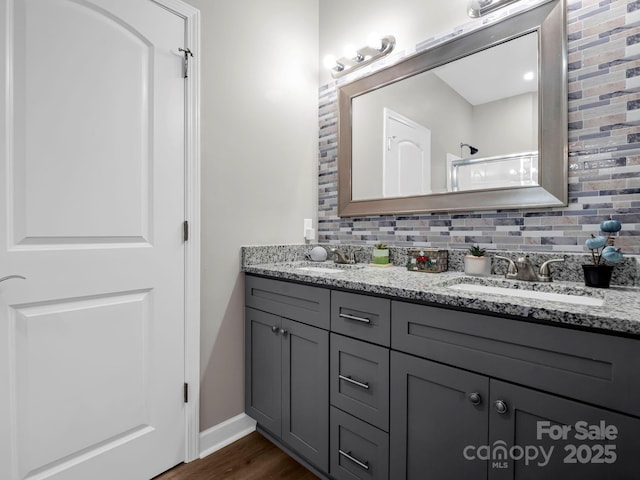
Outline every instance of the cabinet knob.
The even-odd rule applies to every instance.
[[[286,337],[288,333],[288,331],[282,328],[280,328],[279,333],[284,337]]]
[[[278,333],[279,331],[279,327],[277,325],[273,325],[271,328],[272,332],[274,333]]]
[[[481,404],[482,399],[481,398],[480,394],[476,392],[475,392],[468,394],[468,398],[471,403],[476,406]]]
[[[495,410],[500,414],[505,414],[508,410],[507,404],[504,401],[500,400],[496,400],[494,403]]]

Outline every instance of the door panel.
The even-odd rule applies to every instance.
[[[185,91],[181,56],[177,49],[185,44],[185,20],[150,0],[0,0],[0,49],[5,55],[0,64],[0,178],[0,232],[0,276],[19,273],[27,279],[0,283],[0,478],[11,480],[30,478],[68,480],[147,479],[184,460],[184,245],[181,234],[184,211]]]
[[[9,316],[15,348],[13,353],[15,402],[18,421],[18,451],[27,452],[21,470],[33,472],[62,458],[69,458],[98,444],[108,444],[149,426],[151,421],[147,407],[150,401],[145,385],[150,381],[148,373],[149,357],[148,348],[138,348],[150,341],[149,292],[142,292],[104,297],[13,308]],[[102,415],[116,405],[122,407],[122,413],[116,418]],[[59,441],[60,432],[64,432],[65,441]],[[73,394],[73,402],[69,401],[69,392]],[[52,406],[56,414],[52,416]]]
[[[388,108],[384,108],[384,134],[385,143],[383,154],[383,197],[390,197],[431,194],[431,131],[424,126]]]
[[[427,474],[432,479],[470,479],[479,480],[487,478],[486,463],[466,461],[464,457],[465,448],[470,445],[483,445],[487,443],[489,378],[404,354],[391,351],[390,463],[390,479],[423,480]],[[473,405],[469,398],[470,393],[479,393],[479,405]]]
[[[281,317],[250,308],[246,308],[245,332],[246,338],[246,343],[245,359],[248,372],[245,378],[245,406],[247,413],[262,426],[277,436],[281,436],[281,421],[282,417],[281,406],[281,378],[282,372],[281,337],[279,331],[282,321]]]
[[[536,480],[540,478],[556,479],[607,480],[628,480],[637,479],[640,466],[638,455],[640,451],[640,419],[620,414],[541,392],[491,379],[490,443],[493,452],[488,476],[492,480]],[[510,450],[515,447],[513,455],[499,458],[499,444]],[[492,404],[498,400],[503,401],[507,407],[506,413],[499,413]],[[590,430],[597,438],[589,438],[583,433]],[[567,428],[565,435],[559,433],[559,428]],[[518,447],[527,453],[523,456],[519,455]],[[611,435],[615,427],[615,439]]]
[[[129,237],[138,241],[148,240],[150,217],[151,129],[153,122],[153,45],[123,19],[111,16],[94,4],[60,0],[44,1],[27,0],[15,3],[16,24],[26,27],[15,31],[14,84],[15,118],[13,136],[13,207],[10,211],[15,245],[107,241],[113,237]],[[90,59],[100,59],[99,65]],[[118,184],[117,195],[113,189]]]
[[[282,410],[283,414],[282,439],[294,449],[323,471],[328,471],[329,399],[328,373],[329,369],[329,332],[287,319],[282,319],[285,332],[283,336],[283,394]]]

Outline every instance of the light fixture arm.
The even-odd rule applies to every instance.
[[[378,49],[367,46],[361,48],[357,50],[357,54],[352,58],[342,57],[336,60],[336,66],[331,69],[331,74],[333,78],[338,78],[357,69],[361,68],[391,53],[395,47],[396,41],[395,36],[388,35],[381,38],[381,48]]]
[[[469,17],[474,18],[478,18],[506,5],[513,3],[519,0],[470,0],[468,6],[467,12]]]

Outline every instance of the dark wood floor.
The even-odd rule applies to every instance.
[[[249,435],[218,451],[202,459],[186,464],[179,465],[155,478],[154,480],[212,480],[216,479],[235,480],[317,480],[317,477],[258,433],[254,432]]]

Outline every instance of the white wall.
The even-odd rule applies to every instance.
[[[198,53],[202,67],[202,220],[201,431],[244,411],[243,368],[243,277],[239,269],[239,251],[241,244],[302,243],[302,218],[317,218],[317,153],[318,23],[318,0],[186,0],[201,11],[202,29],[202,51]]]
[[[479,149],[479,156],[485,157],[510,153],[517,153],[529,151],[534,151],[538,149],[538,97],[537,92],[532,92],[476,106],[473,110],[473,137],[469,142]]]

